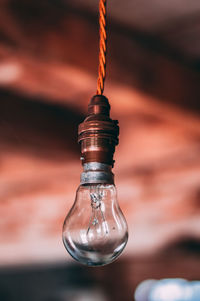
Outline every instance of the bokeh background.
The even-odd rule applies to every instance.
[[[119,202],[129,224],[129,242],[123,254],[115,263],[101,268],[86,268],[75,263],[64,249],[61,238],[62,223],[73,202],[81,171],[79,147],[77,143],[77,125],[84,120],[89,100],[96,92],[98,57],[98,0],[92,0],[28,0],[0,0],[0,301],[123,301],[134,300],[134,292],[138,284],[147,279],[182,278],[189,280],[200,280],[200,121],[199,117],[200,75],[200,0],[172,0],[112,0],[108,1],[108,58],[105,92],[111,103],[111,117],[120,121],[120,142],[115,155],[116,164],[114,170]],[[176,299],[151,299],[171,301]]]

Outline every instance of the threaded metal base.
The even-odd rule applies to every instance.
[[[92,162],[88,163],[85,163],[83,166],[84,170],[81,174],[81,181],[80,179],[81,184],[114,184],[114,175],[111,170],[111,165],[106,164],[97,162]]]

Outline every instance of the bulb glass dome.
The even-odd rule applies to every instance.
[[[114,184],[84,184],[79,186],[76,194],[76,198],[74,203],[64,222],[63,229],[63,241],[66,249],[72,257],[81,263],[91,266],[101,266],[112,262],[120,255],[126,245],[128,238],[128,233],[127,224],[123,214],[118,204],[116,189]]]

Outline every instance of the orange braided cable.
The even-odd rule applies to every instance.
[[[106,0],[99,0],[99,66],[98,71],[97,90],[97,95],[102,95],[104,90],[104,83],[106,75],[106,41],[107,37],[106,32]]]

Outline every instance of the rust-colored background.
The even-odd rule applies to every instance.
[[[124,301],[133,300],[133,294],[137,284],[148,278],[184,277],[190,280],[199,279],[200,219],[200,122],[199,117],[200,77],[200,3],[196,1],[164,1],[159,0],[141,1],[108,1],[108,62],[105,94],[111,103],[111,117],[120,121],[120,142],[115,154],[116,161],[114,170],[120,205],[127,219],[129,227],[129,242],[122,256],[112,265],[102,268],[89,269],[75,264],[64,249],[61,238],[62,222],[73,203],[81,172],[80,151],[77,142],[77,126],[84,119],[89,101],[96,91],[98,56],[98,1],[47,1],[5,0],[0,2],[0,279],[0,301],[47,300],[79,300],[75,292],[91,294],[91,300],[110,301]]]

